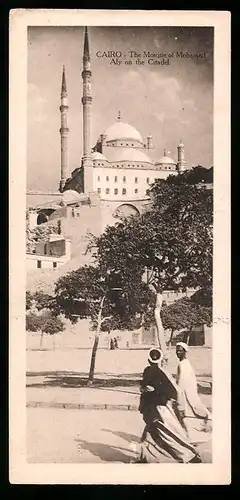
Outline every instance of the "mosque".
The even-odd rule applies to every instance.
[[[61,90],[60,113],[61,122],[60,131],[61,155],[60,183],[58,193],[44,194],[37,193],[35,197],[28,194],[26,203],[30,206],[29,219],[31,228],[51,222],[57,224],[59,228],[59,237],[72,242],[73,254],[77,252],[88,232],[99,236],[108,225],[114,225],[118,219],[142,213],[151,203],[148,193],[149,186],[157,179],[165,179],[170,175],[176,175],[185,169],[184,145],[181,140],[176,149],[177,157],[176,161],[168,156],[165,150],[161,158],[154,158],[154,147],[151,134],[144,139],[138,130],[123,120],[119,110],[116,122],[111,125],[98,138],[94,146],[91,141],[92,109],[92,77],[88,30],[85,28],[84,36],[82,77],[83,87],[82,99],[83,125],[83,147],[81,165],[69,174],[68,157],[68,99],[66,70],[63,66]],[[39,266],[36,262],[32,262],[30,267]],[[42,252],[40,244],[38,252]],[[55,263],[55,267],[60,263]]]
[[[81,165],[69,175],[68,158],[68,135],[69,131],[67,122],[68,104],[67,81],[65,68],[63,67],[60,110],[61,120],[60,136],[61,140],[61,173],[59,189],[61,196],[55,197],[55,204],[62,201],[64,205],[73,207],[89,200],[90,205],[98,205],[101,210],[102,220],[102,230],[109,224],[114,224],[119,217],[140,213],[149,202],[147,191],[150,185],[157,179],[166,179],[169,174],[174,175],[185,170],[184,145],[181,141],[177,147],[177,161],[167,156],[166,150],[161,158],[153,159],[154,148],[151,134],[145,140],[136,128],[122,120],[120,111],[118,112],[117,121],[111,125],[100,136],[93,147],[91,143],[92,95],[91,76],[92,78],[88,31],[85,27],[84,39],[82,79],[83,83],[82,105],[83,113],[83,148]],[[54,205],[53,201],[42,205],[38,202],[36,223],[42,223],[48,220],[51,209]]]

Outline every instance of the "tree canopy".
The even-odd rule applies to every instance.
[[[78,318],[90,317],[95,326],[101,299],[104,297],[103,315],[106,319],[101,329],[136,328],[137,321],[152,322],[153,316],[155,291],[168,290],[185,290],[192,287],[197,290],[191,303],[191,315],[196,315],[196,307],[211,307],[212,281],[213,203],[213,194],[211,189],[199,188],[198,181],[211,176],[207,170],[202,167],[197,167],[177,176],[170,176],[165,180],[157,180],[149,190],[151,203],[146,211],[140,216],[133,216],[120,221],[114,226],[108,226],[102,235],[93,242],[96,247],[96,265],[83,267],[66,275],[58,280],[55,291],[55,308],[73,322],[77,322]],[[190,304],[183,301],[180,308],[190,308]],[[176,316],[174,306],[171,313]],[[181,323],[180,316],[176,320]]]
[[[199,189],[197,185],[187,183],[187,181],[176,183],[171,176],[166,180],[157,180],[149,191],[152,202],[150,209],[139,216],[126,219],[115,226],[107,228],[97,241],[97,256],[101,269],[120,273],[123,279],[129,279],[130,275],[139,276],[145,273],[147,283],[161,289],[184,290],[190,287],[211,290],[212,284],[213,201],[212,190],[203,188]]]
[[[65,276],[60,278],[56,284],[55,297],[58,311],[62,313],[75,324],[79,318],[91,318],[93,326],[95,329],[101,300],[104,298],[102,311],[102,315],[105,320],[102,324],[102,330],[115,329],[121,329],[125,328],[132,329],[136,327],[136,318],[139,317],[150,308],[152,293],[149,289],[146,284],[142,282],[141,276],[129,276],[129,280],[125,281],[123,276],[112,271],[102,272],[101,267],[91,266],[84,266],[76,271],[72,271]]]
[[[168,183],[173,184],[184,184],[197,185],[202,183],[207,184],[212,184],[213,182],[213,167],[212,167],[208,169],[200,165],[198,165],[194,167],[186,170],[180,174],[176,176],[171,175],[167,180]]]
[[[197,304],[191,297],[183,297],[169,305],[165,305],[162,307],[161,316],[164,329],[176,330],[180,330],[184,328],[191,328],[197,325],[205,324],[210,327],[212,321],[211,308],[209,307]]]

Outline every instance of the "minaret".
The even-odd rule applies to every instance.
[[[152,135],[150,133],[147,137],[147,149],[152,149],[153,147],[152,139]]]
[[[91,69],[89,47],[88,33],[87,28],[85,28],[84,39],[83,66],[82,76],[83,82],[83,94],[82,98],[83,112],[83,151],[82,164],[83,168],[84,188],[84,193],[88,193],[93,191],[93,163],[91,153],[91,107],[92,103],[91,80]]]
[[[63,66],[62,80],[61,93],[61,106],[60,104],[61,122],[60,134],[61,140],[61,177],[60,182],[59,191],[62,192],[65,184],[68,177],[68,170],[67,147],[67,142],[68,134],[69,130],[67,126],[67,114],[68,108],[67,89],[66,82],[65,67]]]
[[[184,171],[185,169],[185,164],[184,149],[184,145],[181,139],[180,142],[177,148],[178,150],[178,155],[177,168],[180,173]]]

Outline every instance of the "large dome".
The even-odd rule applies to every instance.
[[[110,141],[122,139],[123,140],[134,140],[138,141],[143,144],[143,140],[139,132],[133,127],[127,123],[121,122],[122,121],[117,121],[105,131],[104,135],[106,135],[106,142]]]
[[[111,156],[111,162],[118,162],[127,161],[131,162],[131,161],[135,162],[148,163],[152,163],[150,159],[145,153],[145,152],[132,148],[124,147],[126,148],[116,148],[116,150],[112,151]]]

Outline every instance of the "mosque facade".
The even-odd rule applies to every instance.
[[[89,232],[98,236],[109,225],[115,224],[117,220],[132,215],[140,214],[152,204],[147,190],[156,179],[165,179],[170,175],[177,175],[185,169],[184,145],[182,141],[176,147],[176,161],[164,150],[162,158],[154,158],[154,146],[151,134],[144,138],[136,128],[122,119],[120,110],[116,117],[116,121],[100,134],[94,145],[91,140],[92,118],[92,77],[88,30],[85,27],[84,38],[82,78],[82,108],[83,124],[82,128],[83,140],[83,148],[80,166],[70,173],[68,162],[68,102],[67,79],[65,68],[63,66],[60,102],[60,129],[61,157],[60,180],[58,193],[45,194],[44,202],[40,203],[41,197],[38,192],[37,203],[31,203],[29,198],[28,205],[32,205],[29,218],[31,227],[51,221],[58,223],[65,238],[71,240],[74,247],[78,247],[80,239]]]
[[[154,148],[152,137],[149,133],[145,140],[136,128],[122,120],[121,113],[118,112],[117,120],[99,136],[95,145],[91,145],[92,93],[91,80],[92,76],[88,32],[85,27],[84,40],[82,80],[83,84],[82,107],[83,111],[83,153],[80,167],[74,170],[69,177],[68,166],[67,142],[68,136],[67,118],[68,102],[65,68],[63,68],[60,111],[61,115],[61,126],[60,130],[61,144],[61,167],[60,190],[67,203],[78,199],[80,194],[88,195],[98,201],[102,211],[106,213],[105,225],[113,223],[119,217],[140,213],[149,202],[148,190],[151,184],[157,179],[165,179],[170,175],[176,175],[185,169],[184,146],[181,140],[177,148],[177,161],[169,157],[164,149],[163,157],[153,160]]]

